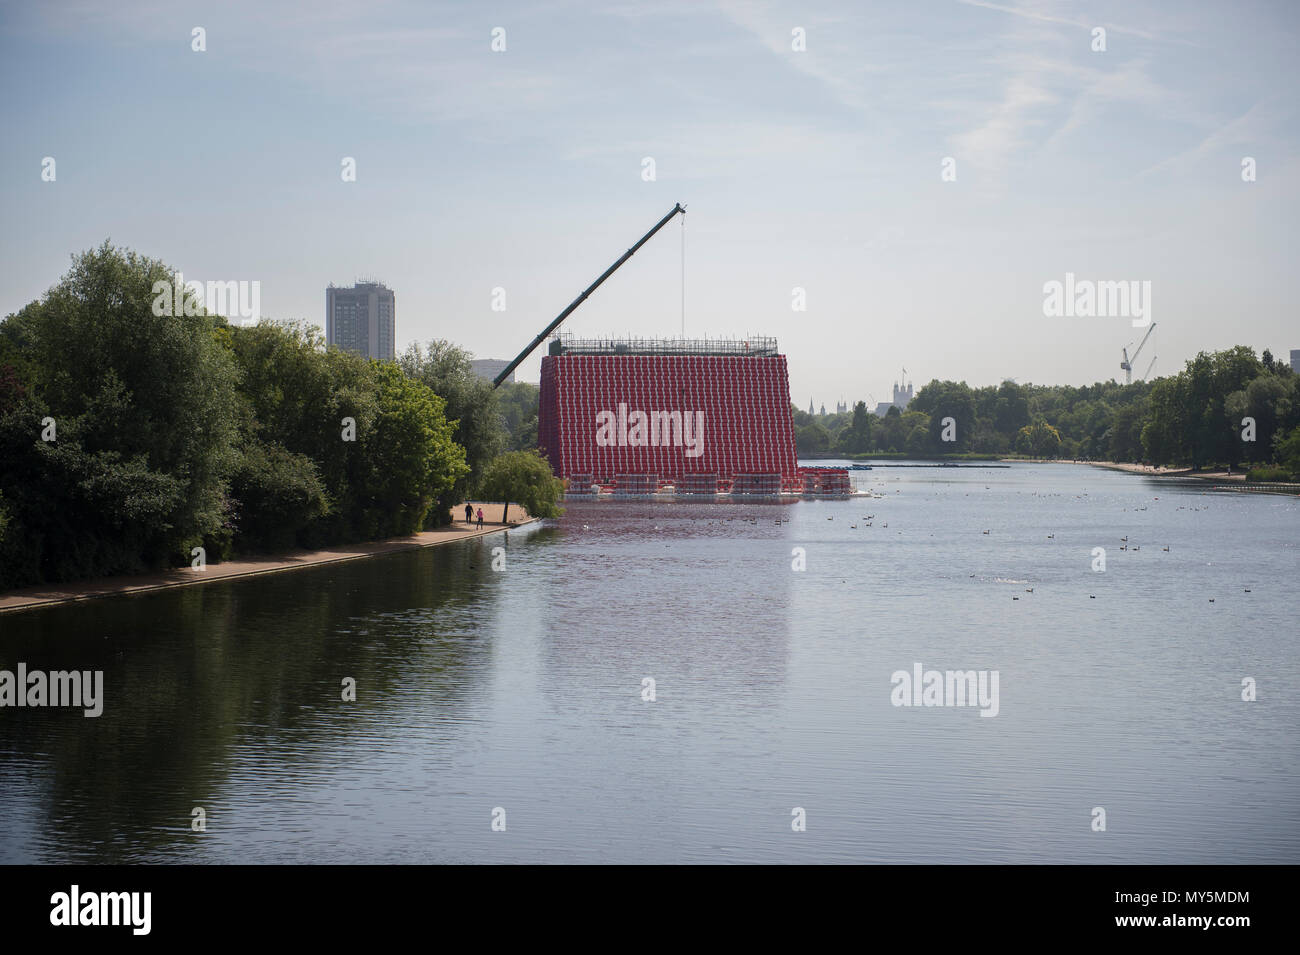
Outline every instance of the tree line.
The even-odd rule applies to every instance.
[[[248,554],[377,539],[435,527],[451,520],[450,509],[490,480],[499,493],[518,491],[531,514],[549,517],[562,490],[537,454],[508,454],[536,442],[536,389],[516,384],[497,391],[473,374],[468,353],[445,341],[412,346],[394,362],[374,361],[326,346],[317,328],[301,323],[231,324],[218,315],[175,317],[154,314],[155,283],[171,283],[171,267],[108,244],[73,257],[73,267],[44,297],[0,321],[0,589],[178,566]]]
[[[975,389],[963,382],[933,380],[922,388],[904,411],[892,406],[884,417],[876,417],[859,401],[851,412],[815,417],[792,407],[799,455],[898,453],[919,456],[963,453],[1177,465],[1201,468],[1212,466],[1254,467],[1269,480],[1300,474],[1300,377],[1266,350],[1258,357],[1252,348],[1240,345],[1222,351],[1197,354],[1177,375],[1124,385],[1112,381],[1081,387],[1005,383]]]

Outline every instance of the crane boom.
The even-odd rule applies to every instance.
[[[664,217],[589,286],[566,308],[502,371],[495,378],[493,388],[498,387],[549,335],[611,275],[678,213],[685,215],[686,208],[678,202],[674,208]]]
[[[1153,322],[1147,331],[1131,358],[1131,361],[1135,361],[1152,333],[1156,327],[1156,323]]]

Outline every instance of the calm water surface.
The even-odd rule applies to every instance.
[[[1300,862],[1300,627],[1300,502],[1291,497],[1229,493],[1072,465],[876,470],[856,476],[882,498],[786,504],[575,504],[560,521],[459,544],[307,571],[0,616],[0,669],[103,669],[106,705],[98,720],[74,710],[0,709],[0,862],[582,862]],[[891,706],[891,674],[920,662],[927,669],[998,670],[1000,714],[981,719],[978,709]],[[1258,702],[1241,702],[1242,678],[1258,681]],[[190,831],[193,807],[207,810],[207,832]],[[792,808],[806,809],[807,832],[791,831]],[[1106,548],[1107,572],[1092,572],[1093,547]],[[343,678],[357,680],[357,701],[340,700]],[[1090,831],[1096,806],[1107,811],[1107,832]],[[506,569],[492,571],[492,547],[506,547]],[[805,548],[807,570],[791,570],[793,547]],[[491,831],[494,808],[506,810],[506,832]],[[655,680],[656,702],[641,699],[645,677]]]

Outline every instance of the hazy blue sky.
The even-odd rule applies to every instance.
[[[448,337],[483,357],[510,357],[678,200],[687,205],[687,334],[774,334],[789,357],[795,404],[887,397],[902,365],[918,385],[933,378],[1082,384],[1119,376],[1120,349],[1140,335],[1126,318],[1044,318],[1043,283],[1065,277],[1150,280],[1156,332],[1137,368],[1158,353],[1157,373],[1174,370],[1196,351],[1244,343],[1283,355],[1300,344],[1294,294],[1298,179],[1297,3],[1164,2],[626,3],[228,2],[5,3],[0,9],[2,229],[0,236],[0,314],[34,300],[67,269],[70,253],[110,239],[180,267],[189,279],[261,281],[263,314],[323,323],[326,284],[375,275],[396,290],[399,342]],[[681,321],[681,232],[674,222],[569,319],[569,331],[596,334],[677,335]],[[356,157],[357,182],[341,181],[343,156]],[[57,181],[41,181],[44,156],[57,159]],[[192,28],[205,28],[207,52],[191,51]],[[505,287],[507,311],[491,311],[491,290]],[[1244,156],[1257,160],[1257,182],[1242,182]],[[493,27],[506,29],[506,52],[490,50]],[[793,287],[806,289],[807,312],[791,310]],[[956,160],[956,182],[941,181],[943,157]],[[1092,51],[1095,26],[1106,28],[1106,52]],[[642,181],[645,156],[655,158],[657,181]],[[791,50],[793,29],[806,31],[806,51]],[[520,373],[536,381],[536,356]]]

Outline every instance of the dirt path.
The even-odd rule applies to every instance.
[[[233,560],[210,565],[203,570],[185,567],[148,574],[112,577],[62,584],[42,585],[0,593],[0,614],[70,602],[124,594],[132,594],[280,572],[440,545],[500,532],[532,521],[523,508],[515,504],[509,506],[510,525],[501,524],[502,504],[470,502],[475,511],[482,505],[484,513],[483,529],[460,520],[447,527],[398,538],[344,545],[314,551],[298,550],[274,556]],[[452,509],[453,515],[464,518],[464,505]]]
[[[1193,478],[1206,481],[1219,486],[1241,484],[1240,491],[1266,493],[1300,493],[1300,483],[1278,482],[1246,483],[1246,470],[1241,469],[1206,471],[1194,471],[1190,468],[1164,468],[1138,464],[1092,461],[1087,463],[1093,466],[1150,476]]]
[[[1090,461],[1085,463],[1110,469],[1155,476],[1194,476],[1191,468],[1181,467],[1173,467],[1169,468],[1132,463],[1101,461]],[[1207,476],[1204,471],[1200,474]]]
[[[1191,477],[1222,483],[1228,481],[1245,482],[1247,469],[1193,471],[1190,467],[1168,468],[1138,464],[1111,462],[1086,462],[1097,466],[1154,476],[1168,476]]]

